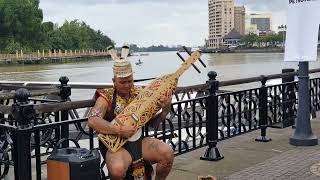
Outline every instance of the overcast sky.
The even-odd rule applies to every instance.
[[[60,25],[66,20],[71,20],[78,19],[85,22],[94,29],[99,30],[116,42],[119,47],[125,42],[134,43],[140,46],[146,46],[163,44],[166,45],[180,45],[194,46],[203,45],[205,39],[208,35],[208,0],[40,0],[40,7],[43,11],[44,17],[44,21],[51,21]],[[272,13],[273,19],[272,18],[273,29],[276,30],[278,25],[286,23],[285,12],[286,4],[287,0],[235,0],[236,5],[244,5],[247,9],[247,13]]]

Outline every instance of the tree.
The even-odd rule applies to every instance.
[[[100,31],[95,31],[87,24],[78,20],[74,20],[69,22],[67,21],[60,27],[52,22],[43,22],[43,16],[42,11],[39,7],[39,0],[0,0],[0,50],[3,50],[12,52],[16,48],[22,49],[26,51],[35,51],[39,49],[69,49],[67,50],[76,49],[104,49],[109,45],[113,45],[114,43],[111,39]]]
[[[67,21],[60,27],[55,30],[53,30],[49,37],[49,41],[51,42],[51,47],[54,49],[65,49],[69,50],[76,49],[104,49],[108,46],[110,45],[114,45],[114,43],[109,37],[104,35],[101,31],[97,31],[93,30],[90,26],[83,22],[81,22],[77,20],[74,20],[69,22]]]
[[[240,42],[245,44],[246,47],[252,47],[254,44],[255,43],[259,42],[258,41],[258,35],[257,35],[253,33],[250,33],[246,35],[241,38]]]
[[[0,0],[0,12],[2,12],[1,17],[1,25],[2,23],[1,32],[5,39],[5,45],[13,41],[21,44],[25,48],[36,48],[38,45],[38,40],[41,39],[41,25],[43,17],[42,11],[39,7],[39,0]]]

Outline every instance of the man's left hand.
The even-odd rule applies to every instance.
[[[170,112],[171,108],[172,99],[172,95],[168,96],[170,97],[164,97],[160,99],[160,100],[162,111],[166,112],[166,114]]]

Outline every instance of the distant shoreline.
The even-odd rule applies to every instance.
[[[212,50],[206,51],[203,53],[284,53],[284,49],[282,48],[245,48],[247,49],[242,49],[226,50],[228,49],[222,50]],[[318,48],[317,51],[320,52],[320,48]]]
[[[284,49],[282,48],[252,48],[248,49],[238,49],[232,50],[236,53],[269,53],[280,52],[278,53],[284,52]]]
[[[47,64],[61,64],[66,63],[81,62],[95,60],[104,60],[110,56],[84,56],[82,57],[67,57],[63,58],[61,57],[43,58],[22,59],[4,59],[0,60],[0,68],[1,66],[20,65],[28,65]]]
[[[212,50],[208,50],[204,52],[206,53],[280,53],[285,51],[281,48],[246,48],[244,49],[228,49]]]

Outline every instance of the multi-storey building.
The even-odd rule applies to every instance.
[[[244,35],[245,33],[245,7],[243,6],[235,6],[234,9],[234,28],[238,33],[239,31],[240,35]]]
[[[272,21],[271,14],[250,14],[250,23],[251,25],[255,24],[257,27],[257,28],[260,32],[264,32],[267,33],[271,31],[271,26],[272,22],[270,21]]]
[[[209,18],[209,36],[206,45],[208,49],[216,49],[220,48],[223,44],[223,37],[229,33],[234,27],[234,0],[208,0]]]

